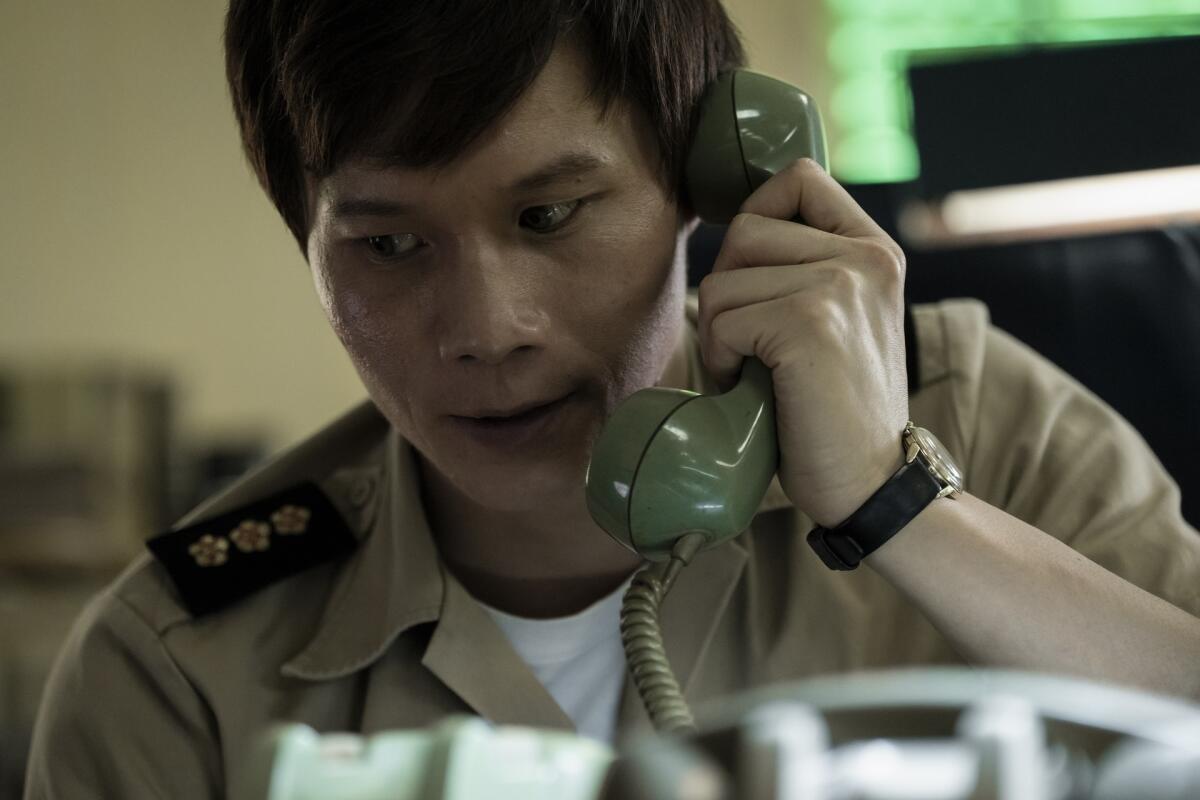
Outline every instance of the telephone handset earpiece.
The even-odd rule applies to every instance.
[[[619,406],[596,441],[587,478],[587,502],[592,516],[611,536],[650,561],[667,561],[683,535],[690,534],[685,562],[695,550],[732,538],[747,528],[776,471],[778,458],[770,371],[757,359],[746,359],[737,386],[723,394],[706,396],[683,390],[652,388],[636,392]],[[804,91],[778,80],[743,69],[722,75],[705,93],[686,169],[687,194],[699,216],[707,222],[728,223],[749,194],[780,169],[806,156],[827,167],[824,132],[816,104]]]
[[[723,224],[729,222],[749,195],[770,177],[801,158],[812,158],[827,170],[828,163],[823,123],[814,100],[803,90],[774,78],[746,70],[735,70],[719,77],[707,90],[703,99],[686,166],[686,188],[696,213],[706,222]]]

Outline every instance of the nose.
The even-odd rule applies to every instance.
[[[439,290],[442,320],[439,337],[439,353],[443,362],[500,364],[515,354],[538,350],[545,344],[549,331],[549,316],[539,302],[541,281],[521,260],[519,255],[475,247],[461,250],[453,265],[445,265]]]

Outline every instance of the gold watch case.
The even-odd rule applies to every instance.
[[[902,435],[906,463],[912,463],[919,455],[932,475],[944,486],[937,497],[954,497],[962,492],[964,476],[957,463],[935,435],[909,421]]]

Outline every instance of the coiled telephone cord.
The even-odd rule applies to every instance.
[[[623,599],[620,621],[620,630],[629,669],[644,706],[656,730],[665,733],[687,733],[696,731],[694,720],[667,658],[659,624],[659,610],[662,602],[681,570],[707,540],[703,533],[695,532],[683,535],[673,546],[670,560],[660,574],[654,565],[645,567],[636,574]]]

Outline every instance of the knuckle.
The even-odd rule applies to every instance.
[[[730,314],[724,312],[714,317],[710,324],[709,330],[711,339],[713,343],[728,344],[733,333],[732,326],[734,322]]]
[[[890,270],[883,274],[882,281],[882,289],[891,296],[897,296],[902,294],[905,280],[905,275],[903,267],[902,268]]]
[[[740,212],[733,217],[729,224],[726,236],[727,240],[731,237],[737,237],[744,236],[744,232],[754,225],[757,219],[757,215],[747,212]]]
[[[903,252],[898,246],[885,244],[875,240],[859,240],[862,251],[863,263],[881,273],[900,277],[904,273],[905,259]]]
[[[860,272],[851,268],[843,266],[832,270],[829,281],[835,292],[841,296],[851,296],[861,289],[864,281]]]
[[[790,314],[792,320],[806,330],[812,327],[815,323],[819,323],[820,313],[818,308],[819,298],[810,292],[803,292],[792,295]]]
[[[797,296],[794,303],[793,316],[796,322],[804,331],[805,338],[823,343],[842,341],[846,327],[842,304],[827,296],[813,296],[805,297]]]
[[[819,166],[815,160],[810,157],[802,157],[790,163],[786,169],[792,175],[798,177],[803,177],[812,175],[821,171]]]

